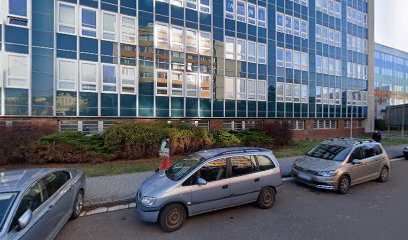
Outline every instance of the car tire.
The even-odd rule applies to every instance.
[[[71,219],[75,219],[79,217],[81,213],[83,208],[84,198],[84,194],[83,190],[79,190],[77,193],[73,206],[72,215],[71,214]]]
[[[350,189],[351,183],[350,178],[346,175],[342,175],[344,176],[341,176],[338,182],[338,185],[337,192],[341,194],[347,194]]]
[[[187,213],[185,207],[180,204],[170,204],[161,210],[159,217],[159,223],[162,230],[166,232],[172,232],[177,230],[181,228],[184,223],[185,222]]]
[[[387,181],[389,176],[389,171],[387,167],[383,167],[380,172],[380,177],[379,175],[378,181],[383,183]]]
[[[271,208],[274,204],[276,196],[275,190],[269,187],[266,187],[262,189],[259,195],[256,203],[259,208],[263,209],[267,209]]]

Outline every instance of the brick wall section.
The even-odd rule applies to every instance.
[[[314,129],[313,126],[314,119],[295,119],[298,120],[305,120],[305,130],[293,130],[293,136],[294,140],[318,139],[322,139],[340,137],[350,137],[350,129],[344,128],[346,120],[342,119],[337,119],[337,129]],[[15,118],[1,117],[0,121],[23,121],[27,122],[30,127],[34,127],[47,128],[51,132],[56,132],[59,128],[58,124],[60,120],[113,120],[110,118],[90,118],[92,119],[84,118],[22,118],[24,117]],[[209,119],[210,123],[210,130],[222,130],[224,121],[228,121],[232,120],[237,121],[250,120],[252,119],[224,119]],[[362,135],[365,133],[364,128],[353,128],[353,137],[357,137]],[[271,123],[277,121],[281,121],[284,119],[256,119],[257,121],[261,121],[265,124]],[[154,119],[114,119],[117,120],[124,120],[131,121],[135,120],[139,122],[151,122],[156,120]],[[168,119],[173,121],[182,120],[205,120],[203,119]],[[167,119],[159,119],[162,121],[167,121]],[[283,120],[289,120],[288,118]]]

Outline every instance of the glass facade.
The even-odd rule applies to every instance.
[[[367,118],[368,60],[368,0],[45,0],[39,1],[17,0],[7,0],[9,9],[1,12],[0,38],[2,70],[5,74],[1,74],[1,116],[33,116],[171,118],[347,118],[352,115],[357,118]]]
[[[408,104],[408,53],[379,44],[375,44],[375,70],[374,68],[375,75],[374,89],[375,93],[375,102],[376,118],[382,119],[386,115],[385,111],[386,107],[395,105]]]

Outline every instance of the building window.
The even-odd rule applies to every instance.
[[[81,10],[81,36],[91,37],[96,38],[97,36],[97,17],[96,10],[89,8],[82,7]]]
[[[292,50],[288,49],[285,50],[286,67],[287,68],[292,68]]]
[[[302,38],[306,38],[307,40],[308,36],[308,25],[307,21],[303,20],[301,22],[301,34]]]
[[[234,85],[235,79],[236,78],[230,77],[225,77],[224,80],[224,87],[225,99],[235,99]]]
[[[183,40],[184,38],[183,33],[183,29],[181,28],[176,27],[172,27],[171,30],[171,49],[177,51],[183,51],[184,49]]]
[[[293,84],[293,102],[296,103],[300,103],[300,94],[301,88],[299,84]]]
[[[293,18],[293,34],[296,36],[300,36],[300,24],[301,26],[300,21],[301,23],[300,19],[296,18]]]
[[[251,62],[256,63],[256,43],[252,42],[248,42],[248,62]]]
[[[314,120],[313,127],[315,129],[337,129],[337,121],[335,120],[316,120],[315,122]]]
[[[186,41],[186,49],[188,52],[197,53],[198,48],[197,45],[197,31],[193,30],[187,30]]]
[[[266,56],[267,52],[266,48],[266,44],[260,44],[259,42],[258,47],[258,63],[261,64],[266,64]]]
[[[156,95],[161,96],[167,96],[168,94],[168,71],[157,71],[156,74]]]
[[[137,23],[136,18],[126,16],[122,16],[121,35],[121,39],[123,43],[134,44],[138,43],[137,42],[137,33],[136,29]]]
[[[284,15],[281,13],[277,12],[276,17],[276,23],[277,31],[282,32],[284,32]]]
[[[279,102],[284,102],[284,83],[277,82],[276,85],[276,101]]]
[[[296,120],[288,122],[290,123],[290,126],[291,130],[304,130],[304,121],[302,120]]]
[[[301,62],[300,64],[301,55],[300,52],[296,51],[293,51],[293,68],[297,70],[301,70],[301,64],[300,66]]]
[[[200,98],[210,98],[211,96],[211,80],[211,76],[209,75],[200,74]]]
[[[266,23],[267,25],[266,21],[267,17],[266,16],[266,8],[262,7],[258,7],[258,25],[259,27],[263,27],[266,28]]]
[[[294,85],[290,83],[286,83],[285,86],[285,101],[288,102],[292,102],[293,100],[293,94],[292,87]]]
[[[58,20],[58,32],[63,33],[72,34],[76,35],[77,34],[76,29],[76,18],[77,20],[76,13],[76,5],[58,2],[59,15]]]
[[[200,32],[199,52],[199,53],[203,55],[207,55],[210,56],[211,54],[211,40],[210,33],[206,32]]]
[[[117,19],[116,14],[105,12],[102,13],[103,24],[102,39],[107,40],[111,40],[115,41],[116,39],[116,31],[117,25],[116,23]]]
[[[256,6],[252,4],[248,3],[247,5],[248,19],[248,23],[252,25],[256,25]]]
[[[285,16],[285,32],[288,34],[292,34],[292,17],[290,16]]]
[[[316,73],[322,73],[322,65],[321,56],[316,55]]]
[[[197,10],[197,0],[186,0],[186,7],[194,10]]]
[[[256,80],[250,79],[248,79],[247,82],[247,99],[250,100],[255,100],[256,98]]]
[[[320,86],[316,86],[316,104],[321,104],[322,102],[322,87]]]
[[[279,67],[283,67],[285,66],[284,61],[284,49],[280,48],[277,48],[277,66]]]
[[[301,103],[308,103],[308,85],[301,85]]]
[[[9,15],[21,17],[27,18],[27,0],[8,0],[9,14]],[[5,4],[4,2],[3,4]]]
[[[225,58],[228,59],[235,59],[235,39],[230,37],[226,37],[225,44]]]
[[[121,92],[123,93],[127,93],[132,94],[136,93],[136,68],[134,67],[125,66],[121,66]]]
[[[244,79],[237,79],[236,88],[236,95],[238,100],[246,100],[246,80]]]
[[[172,71],[171,76],[171,95],[174,96],[183,96],[183,74],[182,72],[178,72]]]
[[[183,6],[183,0],[171,0],[171,4],[176,6],[181,7]]]
[[[236,49],[237,55],[237,60],[246,61],[246,42],[245,40],[237,39]]]
[[[117,74],[116,65],[108,64],[102,64],[102,90],[103,92],[116,93],[117,91]]]
[[[97,90],[97,81],[98,77],[97,74],[98,70],[97,67],[97,63],[91,62],[81,62],[81,67],[80,72],[81,70],[80,77],[81,87],[81,91],[87,91],[96,92]]]
[[[237,3],[237,20],[242,22],[246,22],[246,2],[238,0]]]
[[[197,97],[197,74],[187,74],[185,75],[186,83],[186,96],[189,97]]]
[[[266,89],[267,89],[266,85],[266,81],[262,80],[258,80],[257,82],[258,90],[257,94],[258,98],[256,98],[260,101],[266,101]]]
[[[168,49],[169,47],[169,30],[168,25],[156,23],[155,30],[155,36],[156,48]]]
[[[226,14],[226,18],[234,20],[235,18],[235,0],[225,0]]]
[[[210,10],[210,0],[200,0],[200,11],[204,13],[208,13],[212,12]]]
[[[69,91],[76,91],[77,75],[77,63],[75,60],[59,59],[57,61],[58,65],[57,69],[58,77],[58,90]]]
[[[28,82],[29,84],[28,78],[29,74],[28,67],[28,56],[24,55],[14,54],[9,54],[8,57],[8,65],[7,78],[7,82],[6,86],[12,88],[28,88]]]

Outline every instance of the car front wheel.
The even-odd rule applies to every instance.
[[[71,219],[74,219],[79,217],[81,213],[83,208],[84,196],[84,192],[81,190],[79,190],[77,194],[74,202],[73,209],[71,217]]]
[[[180,204],[171,204],[167,206],[160,212],[159,219],[159,224],[163,231],[168,232],[172,232],[177,230],[181,228],[184,223],[186,219],[186,213],[187,215],[185,208]]]
[[[351,183],[350,182],[350,178],[348,176],[344,175],[342,176],[341,176],[338,183],[338,187],[337,191],[341,194],[344,194],[348,193],[348,192],[350,188]]]
[[[272,207],[275,201],[275,192],[272,188],[268,187],[266,187],[262,189],[258,197],[257,202],[257,206],[260,208],[264,209],[268,209]]]

